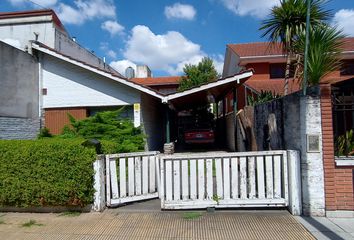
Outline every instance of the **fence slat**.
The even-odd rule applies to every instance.
[[[198,198],[199,200],[203,200],[205,197],[205,172],[204,163],[204,159],[199,159],[198,162]]]
[[[238,189],[239,191],[238,178],[238,159],[236,158],[232,158],[231,161],[231,193],[232,199],[238,199],[238,193],[239,195]]]
[[[157,156],[155,156],[155,181],[157,186],[157,190],[159,193],[159,195],[160,199],[161,199],[163,195],[161,193],[162,186],[161,179],[162,181],[161,177],[163,177],[159,174],[161,174],[160,168],[163,166],[161,166],[162,162],[160,162],[160,158]]]
[[[240,157],[240,198],[242,199],[246,199],[247,197],[247,176],[246,161],[246,157]]]
[[[255,170],[255,158],[253,157],[248,157],[248,182],[249,194],[249,198],[251,199],[255,198],[256,192],[256,187]]]
[[[216,177],[216,181],[217,195],[219,198],[223,198],[223,190],[222,173],[222,159],[218,158],[216,159],[215,160]]]
[[[135,191],[136,195],[141,195],[141,184],[142,186],[141,181],[141,157],[135,157]]]
[[[172,174],[172,161],[166,161],[165,164],[166,180],[165,184],[166,198],[167,201],[172,201],[173,197],[173,191]]]
[[[148,193],[149,177],[148,179],[149,167],[148,169],[149,158],[147,156],[143,156],[142,159],[142,192],[143,194],[147,194]]]
[[[116,164],[116,160],[112,160],[114,161],[110,161],[110,168],[111,182],[112,198],[115,199],[119,198],[118,185],[117,173]]]
[[[112,205],[111,204],[111,190],[110,181],[111,183],[110,176],[110,163],[109,165],[110,159],[108,155],[106,155],[106,201],[108,206]]]
[[[193,200],[195,200],[197,196],[197,184],[196,167],[196,160],[190,160],[190,198]]]
[[[178,160],[173,162],[173,173],[174,177],[173,178],[174,190],[173,199],[176,200],[180,200],[180,162]]]
[[[128,192],[129,196],[133,196],[135,193],[135,185],[134,168],[134,159],[133,157],[129,157],[128,160]]]
[[[259,156],[256,158],[257,164],[257,177],[258,189],[257,187],[258,194],[258,198],[260,199],[264,199],[265,197],[265,188],[264,175],[265,177],[264,170],[264,158],[263,156]]]
[[[188,176],[188,160],[182,160],[181,163],[182,171],[181,169],[182,181],[182,198],[183,200],[187,200],[189,196],[189,192],[188,183],[189,185]]]
[[[281,156],[277,155],[279,156],[274,156],[274,198],[280,198],[281,196],[281,175],[282,177],[281,168]]]
[[[120,188],[120,197],[125,197],[127,195],[126,190],[126,183],[127,185],[126,176],[126,159],[124,158],[120,158],[119,161],[119,170]]]
[[[266,156],[266,163],[265,161],[266,169],[266,192],[267,198],[273,198],[273,161],[272,156]]]
[[[150,156],[149,159],[148,164],[149,162],[149,192],[151,193],[156,191],[155,169],[156,167],[155,164],[156,164],[155,160],[155,156]]]
[[[213,199],[213,169],[212,165],[213,161],[212,159],[207,159],[206,162],[206,186],[207,186],[206,190],[207,196],[205,197],[209,200]]]
[[[228,158],[224,158],[223,161],[223,170],[224,176],[223,183],[224,189],[223,187],[224,194],[224,198],[225,200],[230,199],[230,159]]]

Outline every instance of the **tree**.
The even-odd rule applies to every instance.
[[[323,26],[311,30],[309,34],[309,45],[310,46],[308,53],[308,60],[307,64],[308,68],[308,82],[309,86],[318,84],[320,81],[322,79],[330,73],[340,68],[340,56],[343,46],[343,40],[344,36],[341,31],[339,31],[335,28],[327,26]],[[304,59],[303,55],[305,48],[305,41],[306,37],[305,34],[299,35],[299,39],[294,45],[294,49],[300,55],[300,59]],[[303,61],[299,61],[300,63],[297,67],[295,76],[302,82],[303,80]]]
[[[284,91],[284,95],[287,95],[288,91],[288,81],[290,77],[290,70],[291,64],[294,54],[294,44],[298,39],[301,34],[305,32],[306,26],[307,7],[306,0],[280,0],[280,5],[272,8],[269,18],[263,21],[260,28],[263,32],[262,37],[267,37],[271,43],[281,42],[283,50],[287,57],[286,64]],[[323,5],[326,1],[324,0],[311,0],[310,17],[310,24],[311,29],[322,25],[331,18],[332,15],[330,11],[324,10]]]
[[[183,69],[185,76],[182,76],[180,80],[180,85],[178,89],[178,91],[183,91],[215,80],[218,78],[218,74],[213,64],[213,60],[211,58],[205,57],[196,65],[188,64],[186,64]]]

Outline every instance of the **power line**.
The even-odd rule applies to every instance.
[[[32,0],[26,0],[26,1],[31,3],[37,6],[38,6],[43,9],[48,9],[48,8],[41,5],[37,3]]]

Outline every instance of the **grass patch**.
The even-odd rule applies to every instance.
[[[3,224],[5,224],[5,221],[1,219],[0,220],[0,225]]]
[[[26,227],[39,226],[43,226],[43,224],[37,223],[36,220],[30,219],[30,220],[22,224],[22,227]]]
[[[186,212],[184,213],[183,214],[183,218],[187,220],[190,220],[197,219],[202,216],[202,214],[198,212]]]
[[[72,217],[76,217],[81,215],[81,212],[77,211],[65,211],[67,212],[60,213],[59,216]]]

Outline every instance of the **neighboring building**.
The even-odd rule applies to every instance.
[[[254,75],[241,87],[237,91],[238,109],[240,109],[247,105],[247,97],[251,95],[258,94],[262,91],[270,91],[274,94],[279,95],[283,95],[284,89],[284,80],[286,64],[286,57],[282,49],[281,44],[271,44],[268,42],[255,42],[257,43],[227,44],[222,77],[229,76],[239,72],[244,69],[253,69]],[[333,81],[349,74],[354,74],[347,70],[354,64],[354,38],[346,38],[344,44],[344,50],[342,54],[343,62],[342,70],[334,72],[324,79]],[[289,86],[288,93],[297,92],[300,88],[299,83],[295,80],[292,79],[295,70],[291,68],[290,73]]]
[[[346,38],[344,41],[344,50],[341,56],[342,65],[340,70],[333,72],[324,78],[320,84],[320,104],[312,107],[318,109],[320,116],[313,116],[313,119],[305,119],[310,124],[315,119],[319,119],[317,125],[318,129],[314,126],[312,127],[320,132],[320,139],[322,142],[320,151],[323,163],[323,169],[324,189],[324,206],[327,216],[354,216],[354,158],[343,157],[336,157],[336,147],[339,136],[354,128],[354,38]],[[285,65],[286,59],[280,45],[274,44],[269,47],[269,43],[248,43],[244,44],[231,44],[227,45],[223,73],[223,77],[234,74],[245,68],[254,70],[254,75],[239,88],[237,90],[238,110],[247,105],[247,96],[258,94],[262,91],[270,91],[276,94],[282,95],[284,86]],[[289,89],[289,93],[297,91],[301,88],[298,83],[290,79]],[[232,111],[228,104],[232,98],[232,94],[228,94],[227,101],[223,101],[228,113]],[[313,170],[308,162],[304,162],[305,165],[304,170],[308,168]],[[306,146],[306,136],[303,136],[301,144]],[[294,110],[294,106],[284,106],[284,109],[290,109]],[[288,101],[292,99],[292,95],[283,99]],[[288,143],[293,141],[293,139],[283,139]],[[296,149],[306,153],[306,148]],[[296,133],[291,135],[291,138],[295,138]],[[223,108],[223,104],[219,104],[220,108]],[[295,121],[294,124],[301,124]],[[293,131],[291,128],[286,131]]]
[[[39,97],[39,92],[40,90],[38,82],[39,75],[38,68],[38,63],[35,58],[29,54],[0,41],[0,124],[0,139],[28,139],[35,138],[41,126],[40,120]]]
[[[115,74],[120,75],[117,71],[104,62],[104,60],[98,57],[92,52],[79,45],[76,41],[76,39],[71,37],[65,29],[63,25],[53,10],[48,9],[46,10],[39,10],[15,12],[10,12],[0,13],[0,40],[23,50],[28,50],[31,46],[29,41],[38,41],[55,50],[63,54],[67,55],[103,70],[111,72]]]

